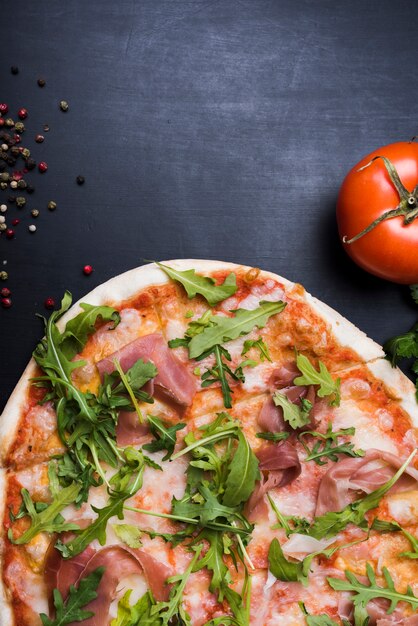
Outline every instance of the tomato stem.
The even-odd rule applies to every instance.
[[[362,171],[371,165],[376,159],[382,159],[392,183],[396,189],[400,198],[400,202],[396,208],[386,211],[359,233],[349,240],[345,234],[342,238],[343,244],[350,244],[358,240],[376,227],[380,222],[400,216],[404,216],[404,225],[407,226],[418,217],[418,208],[417,204],[418,198],[418,186],[410,193],[403,184],[395,167],[387,157],[380,156],[376,156],[368,163],[357,171]]]

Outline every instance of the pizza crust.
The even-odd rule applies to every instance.
[[[7,598],[7,592],[1,575],[0,580],[0,626],[11,626],[14,624],[14,620],[8,599]],[[5,494],[7,485],[6,476],[6,469],[0,469],[0,494]],[[0,552],[0,572],[3,572],[3,561],[2,557],[3,553],[3,538],[1,535],[0,542],[1,549]],[[0,498],[0,512],[1,518],[3,521],[5,510],[4,512],[5,502],[4,498]],[[2,536],[4,531],[2,529]]]

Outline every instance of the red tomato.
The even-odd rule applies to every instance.
[[[390,160],[399,175],[401,181],[408,192],[409,204],[405,199],[404,204],[408,213],[412,219],[415,209],[418,215],[418,192],[412,193],[418,184],[418,144],[413,142],[399,142],[382,147],[363,158],[347,175],[341,187],[337,203],[337,218],[340,237],[346,251],[354,261],[364,269],[377,276],[397,283],[406,284],[418,283],[418,218],[405,225],[405,217],[401,215],[380,222],[370,231],[352,243],[343,242],[358,235],[384,213],[397,207],[402,200],[388,173],[383,159],[377,159],[363,170],[357,171],[377,156],[383,156]]]

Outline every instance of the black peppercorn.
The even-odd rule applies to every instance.
[[[13,146],[12,148],[11,146],[10,152],[13,157],[18,157],[20,155],[20,151],[18,147],[17,146]]]
[[[76,181],[78,185],[83,185],[85,181],[85,178],[84,177],[79,175],[78,177],[77,175]]]
[[[19,72],[19,68],[16,66],[11,66],[10,70],[13,75],[17,75]]]
[[[36,161],[32,158],[28,158],[26,161],[26,167],[29,171],[30,170],[34,169],[36,165]]]
[[[22,179],[21,178],[18,182],[18,188],[21,189],[26,189],[27,187],[27,182]]]
[[[49,200],[47,207],[50,211],[54,211],[55,210],[57,206],[56,202],[51,200],[50,202]]]
[[[27,186],[26,190],[28,194],[32,194],[35,190],[35,188],[31,185],[27,185]]]
[[[44,87],[46,84],[46,83],[45,79],[39,78],[37,81],[38,86],[40,87]]]

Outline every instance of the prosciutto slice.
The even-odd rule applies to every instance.
[[[96,551],[89,546],[86,550],[72,559],[64,560],[54,548],[48,558],[46,565],[46,578],[49,596],[51,597],[53,588],[58,588],[62,594],[64,599],[67,597],[70,585],[78,585],[80,579],[85,577],[99,567],[104,566],[105,570],[97,590],[97,598],[92,601],[83,609],[94,612],[93,616],[84,621],[85,626],[102,626],[107,623],[110,605],[114,598],[118,584],[124,578],[133,574],[144,574],[149,588],[156,599],[163,601],[168,599],[169,591],[166,581],[172,572],[166,565],[158,561],[143,550],[135,550],[119,545],[115,545]],[[75,622],[69,626],[76,626]]]
[[[295,480],[301,474],[301,465],[296,450],[292,444],[287,441],[276,444],[269,444],[263,447],[256,453],[259,460],[259,468],[262,473],[262,479],[257,482],[254,490],[246,506],[247,513],[249,517],[250,521],[254,521],[259,517],[267,514],[267,506],[264,500],[265,494],[270,490],[276,488],[283,487]]]
[[[139,445],[143,443],[148,439],[149,432],[149,427],[147,423],[141,423],[136,412],[132,412],[120,411],[118,418],[118,423],[116,429],[117,445],[124,447],[130,445]]]
[[[137,339],[100,361],[96,364],[101,377],[106,373],[114,372],[114,359],[118,360],[123,370],[126,371],[140,359],[153,362],[158,371],[157,375],[153,380],[156,392],[179,405],[184,407],[191,406],[196,389],[194,377],[183,363],[178,360],[168,346],[160,333],[153,333]]]
[[[284,419],[282,407],[275,405],[272,396],[265,401],[257,418],[258,425],[262,431],[269,432],[284,432],[289,429]],[[313,386],[292,386],[284,389],[280,389],[280,392],[285,395],[293,404],[300,404],[300,399],[305,398],[310,401],[313,406],[315,402],[315,391]]]
[[[342,459],[333,465],[322,478],[319,488],[315,515],[319,516],[331,511],[340,511],[351,502],[358,498],[355,492],[359,490],[369,493],[388,481],[404,463],[406,459],[384,451],[373,449],[368,449],[364,457]],[[406,490],[416,485],[418,478],[418,470],[412,467],[408,467],[403,475],[393,487],[396,491]]]

